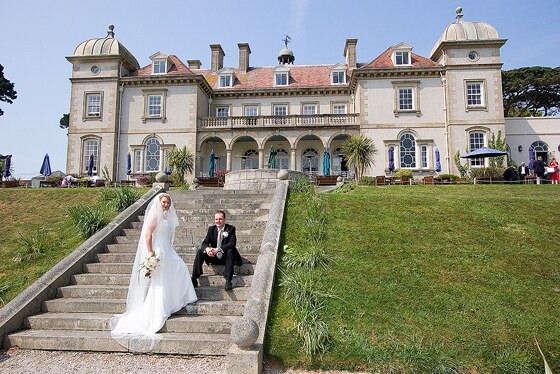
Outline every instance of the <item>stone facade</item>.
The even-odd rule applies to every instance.
[[[337,65],[292,66],[290,59],[280,60],[288,63],[270,67],[253,67],[249,65],[251,49],[247,43],[239,43],[239,67],[223,67],[225,53],[219,44],[211,44],[211,64],[209,69],[201,69],[200,60],[188,60],[188,66],[175,56],[158,52],[151,56],[152,63],[141,68],[133,55],[116,39],[111,26],[106,38],[90,39],[80,44],[68,59],[73,64],[68,141],[67,174],[87,175],[89,155],[94,154],[94,174],[107,167],[110,179],[121,180],[166,170],[166,152],[173,148],[185,146],[195,154],[195,172],[188,179],[209,174],[209,154],[214,150],[216,171],[233,171],[245,169],[267,169],[270,149],[277,151],[275,167],[313,174],[323,174],[323,159],[328,152],[331,174],[344,175],[348,173],[341,146],[350,135],[362,133],[372,139],[378,151],[375,164],[365,174],[374,176],[389,173],[389,150],[393,151],[395,168],[408,168],[417,176],[456,172],[452,155],[487,145],[493,133],[508,134],[502,103],[500,49],[505,42],[493,27],[481,22],[466,22],[458,8],[456,20],[446,28],[428,58],[413,53],[413,47],[403,42],[389,48],[368,63],[356,62],[358,39],[347,39],[344,49],[344,62]],[[513,124],[516,134],[526,132],[524,139],[515,134],[515,142],[527,147],[539,137],[518,127],[530,126],[527,121]],[[296,55],[285,46],[280,55],[291,57]],[[441,171],[436,166],[436,149],[441,156]]]

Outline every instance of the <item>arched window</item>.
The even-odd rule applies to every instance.
[[[533,149],[534,157],[535,161],[540,156],[546,162],[548,162],[549,149],[547,144],[541,141],[536,141],[532,143],[530,147]]]
[[[400,168],[416,168],[416,141],[413,135],[409,133],[406,133],[401,136],[400,141]]]
[[[485,132],[478,131],[474,131],[469,133],[469,153],[485,146]],[[484,167],[484,158],[470,158],[471,167]]]
[[[99,140],[97,139],[88,138],[83,141],[83,155],[81,173],[86,175],[88,172],[89,163],[90,155],[94,155],[93,174],[97,174],[98,169],[97,164],[98,166],[99,143]]]
[[[284,149],[280,148],[276,150],[276,165],[281,169],[289,169],[289,157],[288,152]]]
[[[318,171],[319,158],[318,153],[314,148],[308,148],[303,152],[302,156],[303,160],[302,165],[302,172],[306,172],[310,175],[315,175]]]
[[[144,172],[154,172],[160,170],[161,148],[159,140],[156,138],[149,138],[145,144],[145,165]]]
[[[341,148],[338,148],[333,151],[331,159],[331,166],[332,172],[336,175],[341,175],[346,176],[346,174],[345,174],[348,170],[346,162],[344,159],[344,153]]]
[[[242,169],[258,169],[259,165],[258,164],[259,160],[258,157],[258,153],[255,149],[251,149],[247,151],[246,151],[243,157],[243,160]]]

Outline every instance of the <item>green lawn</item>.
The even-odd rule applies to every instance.
[[[302,366],[308,368],[363,370],[393,373],[459,372],[472,373],[544,373],[542,361],[534,342],[537,337],[553,371],[560,371],[560,253],[558,246],[560,235],[555,226],[560,187],[548,185],[455,185],[451,186],[418,186],[362,187],[345,194],[325,194],[327,226],[326,251],[333,257],[328,270],[320,271],[318,287],[339,297],[328,300],[322,317],[328,324],[332,341],[329,350],[321,356],[309,359],[302,353],[301,344],[293,331],[291,310],[280,289],[276,286],[266,343],[267,357],[285,366]],[[282,245],[298,246],[304,234],[298,220],[304,209],[304,200],[294,193],[288,203]]]

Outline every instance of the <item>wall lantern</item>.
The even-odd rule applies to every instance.
[[[523,151],[523,146],[521,145],[518,146],[518,151],[521,152]]]

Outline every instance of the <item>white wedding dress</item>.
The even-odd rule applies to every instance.
[[[195,302],[197,298],[187,266],[172,247],[175,229],[178,223],[175,211],[171,206],[168,212],[158,211],[159,195],[154,198],[156,207],[151,203],[147,210],[146,219],[139,242],[137,253],[131,276],[127,300],[127,308],[125,313],[114,317],[110,320],[111,335],[115,340],[132,351],[143,352],[151,351],[162,337],[157,333],[163,326],[168,317],[188,304]],[[140,265],[147,254],[147,250],[144,241],[145,230],[150,223],[155,226],[152,235],[152,247],[156,255],[160,260],[159,264],[152,273],[151,279],[145,278]]]

